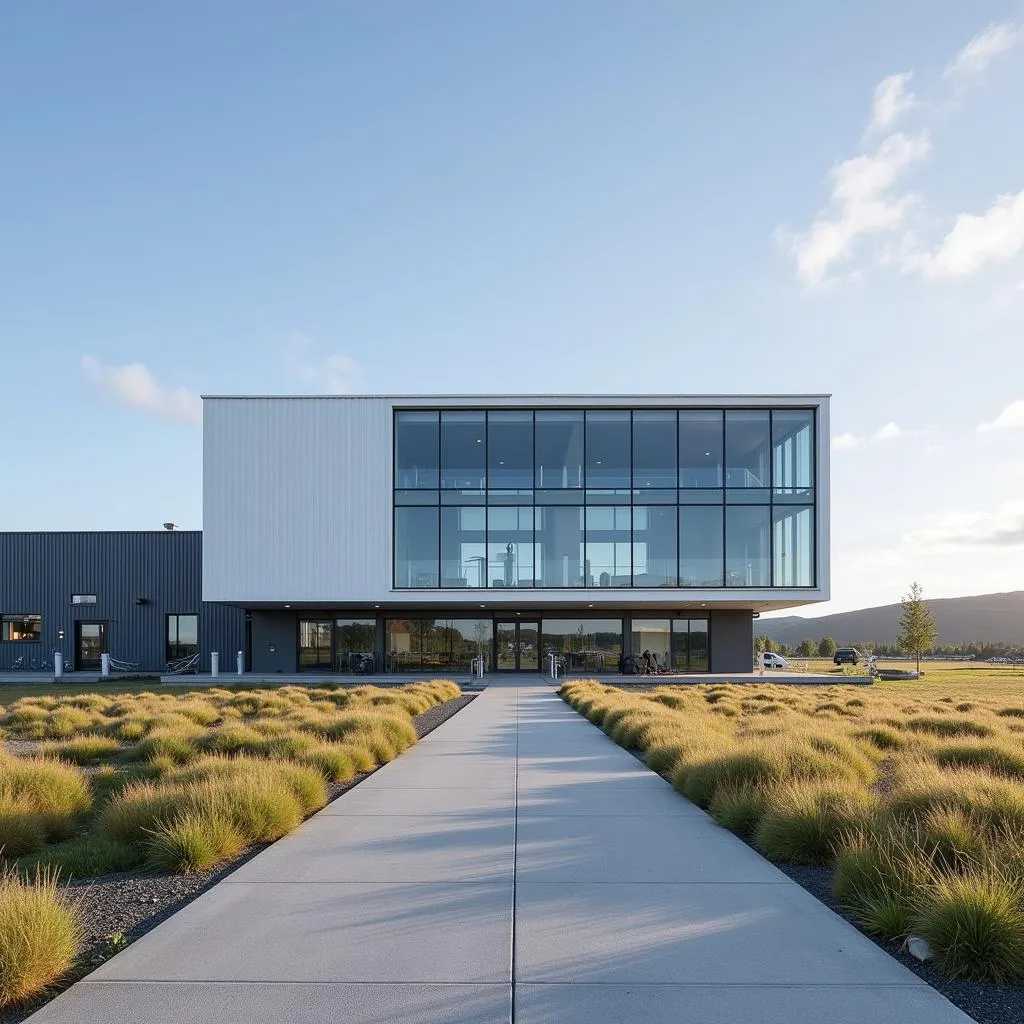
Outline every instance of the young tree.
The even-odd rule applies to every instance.
[[[813,657],[817,652],[817,645],[811,638],[806,638],[801,641],[796,653],[799,657]]]
[[[837,647],[836,641],[830,636],[826,636],[821,639],[818,645],[818,655],[823,658],[832,658],[835,654]]]
[[[897,644],[904,653],[916,657],[917,671],[920,672],[920,662],[922,653],[931,650],[938,637],[938,630],[933,617],[924,600],[922,587],[915,581],[906,597],[901,599],[902,613]]]
[[[755,653],[769,653],[774,651],[775,645],[771,638],[766,635],[757,635],[754,640],[754,645]]]

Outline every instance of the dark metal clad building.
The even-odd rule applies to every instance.
[[[219,651],[224,664],[233,666],[236,652],[245,648],[245,614],[243,609],[201,601],[202,535],[200,531],[151,531],[0,533],[0,671],[19,668],[44,670],[53,665],[53,653],[60,651],[69,670],[98,671],[102,652],[143,672],[162,672],[167,664],[199,651],[202,664],[208,666],[210,651]]]

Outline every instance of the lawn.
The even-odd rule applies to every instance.
[[[789,686],[778,684],[662,686],[640,693],[589,680],[563,684],[561,697],[624,747],[638,752],[680,792],[776,862],[830,866],[835,900],[871,935],[897,942],[914,933],[928,940],[938,966],[949,976],[1004,982],[1024,982],[1024,687],[1012,668],[946,668],[918,681],[860,686]]]
[[[67,693],[37,686],[0,708],[5,748],[0,761],[0,1007],[28,998],[65,972],[82,943],[74,909],[54,882],[126,871],[203,872],[239,857],[248,848],[280,838],[325,804],[338,787],[394,758],[418,740],[413,717],[462,695],[457,683],[437,680],[393,688],[281,687],[249,690],[214,688],[192,691],[97,689]]]

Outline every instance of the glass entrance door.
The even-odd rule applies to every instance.
[[[538,672],[540,668],[540,620],[525,620],[517,619],[512,621],[495,621],[495,635],[496,651],[495,664],[498,671],[519,671]]]
[[[99,671],[101,667],[101,654],[108,652],[107,633],[107,622],[90,622],[78,621],[76,625],[76,661],[75,668],[79,671]]]

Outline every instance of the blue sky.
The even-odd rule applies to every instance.
[[[702,5],[663,0],[301,4],[213,2],[15,4],[0,31],[0,420],[7,457],[0,529],[200,527],[202,438],[196,422],[199,393],[412,392],[831,392],[833,396],[833,602],[822,612],[896,599],[916,577],[931,597],[1019,588],[1024,565],[1024,358],[1020,344],[1024,316],[1024,7],[1006,2],[741,3]]]

